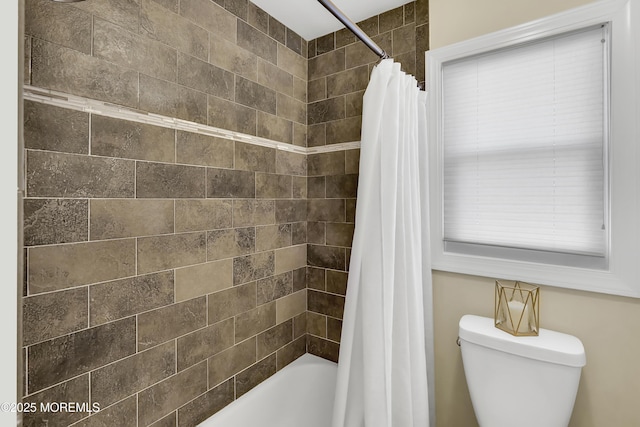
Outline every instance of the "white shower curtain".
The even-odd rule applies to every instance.
[[[422,222],[425,206],[421,206],[421,171],[425,149],[418,146],[425,143],[425,94],[418,90],[416,79],[400,71],[400,65],[387,58],[376,66],[364,95],[360,169],[354,238],[353,242],[342,331],[333,419],[333,427],[429,427],[429,405],[423,300],[423,284],[431,285],[430,268],[424,268],[422,242],[425,236]]]

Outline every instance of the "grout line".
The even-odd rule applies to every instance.
[[[88,128],[88,149],[87,151],[90,156],[93,154],[92,151],[92,139],[93,119],[93,114],[89,113]]]
[[[137,355],[141,352],[139,344],[140,334],[140,332],[139,317],[141,313],[138,313],[134,315],[135,321],[135,353],[131,356]],[[144,349],[147,350],[149,349]],[[124,359],[119,359],[122,360]],[[103,365],[106,366],[108,365]]]
[[[136,427],[139,425],[139,391],[135,393],[136,405],[135,412],[136,417],[135,419]]]
[[[177,130],[174,129],[174,162],[172,163],[179,164],[178,161],[178,134]]]
[[[94,56],[95,35],[95,16],[91,14],[91,30],[90,28],[91,33],[90,52],[90,56]]]
[[[137,188],[138,167],[139,161],[137,160],[133,160],[133,199],[136,200],[138,199]]]
[[[29,388],[28,390],[29,382],[29,350],[29,346],[25,346],[22,342],[20,347],[24,349],[23,350],[20,355],[23,359],[23,378],[20,380],[23,381],[23,385],[22,396],[18,396],[20,400],[29,395]]]
[[[139,237],[134,237],[134,277],[136,277],[142,275],[138,270],[139,270],[138,261],[139,263],[138,257],[138,253]]]
[[[93,398],[92,393],[92,372],[94,371],[90,371],[88,374],[88,402],[87,402],[90,406],[93,402],[92,401]],[[91,416],[93,412],[91,410],[88,412],[88,416]],[[85,419],[88,418],[87,416]]]

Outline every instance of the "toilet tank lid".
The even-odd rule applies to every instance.
[[[543,329],[539,329],[539,336],[514,336],[495,327],[494,319],[472,315],[464,315],[459,321],[459,336],[461,340],[508,353],[536,360],[576,367],[583,367],[586,363],[586,357],[583,344],[577,337],[562,333]]]

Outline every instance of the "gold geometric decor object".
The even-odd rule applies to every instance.
[[[524,282],[512,281],[496,280],[495,291],[495,311],[494,318],[496,327],[515,336],[537,336],[539,332],[539,287]]]

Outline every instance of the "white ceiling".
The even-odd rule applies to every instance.
[[[316,0],[250,0],[255,4],[308,41],[343,28],[342,24]],[[412,0],[333,0],[334,4],[348,17],[354,22],[358,22],[386,11],[393,9],[411,1]]]

